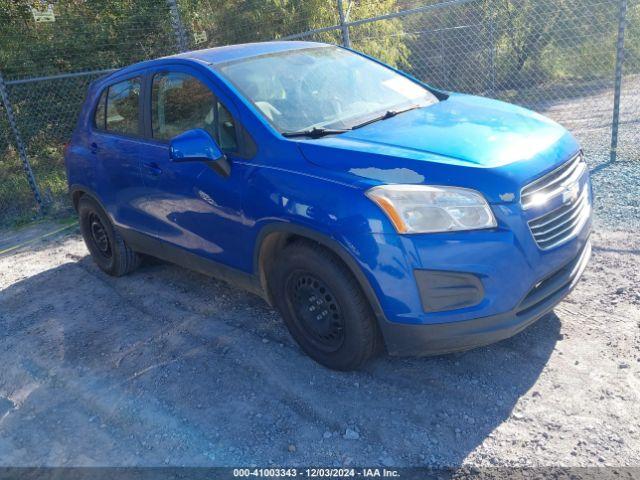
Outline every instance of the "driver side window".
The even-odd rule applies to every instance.
[[[168,140],[190,129],[200,128],[208,131],[224,151],[233,151],[237,149],[237,143],[234,120],[230,113],[217,99],[208,87],[191,75],[178,72],[164,72],[154,76],[152,88],[152,130],[153,138],[161,140]]]

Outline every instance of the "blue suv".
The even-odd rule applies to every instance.
[[[267,42],[196,51],[136,64],[97,80],[91,86],[76,129],[65,151],[69,187],[86,245],[99,268],[115,277],[135,270],[144,253],[232,282],[263,297],[280,311],[292,336],[309,356],[329,368],[353,370],[384,348],[389,354],[420,355],[446,353],[488,344],[514,335],[553,309],[577,283],[589,259],[592,193],[587,168],[577,141],[561,126],[538,114],[500,101],[440,91],[360,53],[325,44],[302,42]]]

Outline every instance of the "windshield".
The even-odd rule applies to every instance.
[[[317,128],[347,129],[389,111],[402,110],[411,106],[427,106],[439,101],[432,93],[420,85],[386,67],[357,54],[335,47],[319,47],[282,52],[235,61],[222,65],[219,69],[262,114],[282,133],[297,132]]]

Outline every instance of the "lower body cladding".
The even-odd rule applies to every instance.
[[[568,295],[578,282],[587,264],[591,254],[591,245],[588,241],[576,257],[533,287],[514,309],[505,313],[464,321],[425,325],[393,324],[385,321],[382,326],[387,349],[391,355],[435,355],[465,350],[490,344],[510,337],[518,333],[551,311],[562,299]],[[453,282],[452,289],[454,293],[434,296],[431,300],[438,302],[449,301],[466,303],[479,295],[476,282],[465,284],[457,282],[465,282],[463,277],[452,277]],[[419,288],[432,288],[421,285]],[[435,278],[430,275],[424,279]]]

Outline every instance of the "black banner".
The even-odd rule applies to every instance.
[[[265,478],[344,479],[360,478],[365,479],[423,480],[476,479],[520,479],[524,480],[545,479],[571,480],[606,479],[640,479],[640,468],[618,468],[614,467],[592,468],[475,468],[469,467],[445,469],[425,468],[355,467],[239,467],[232,468],[220,467],[213,468],[197,467],[68,467],[42,468],[0,467],[0,480],[215,480]]]

